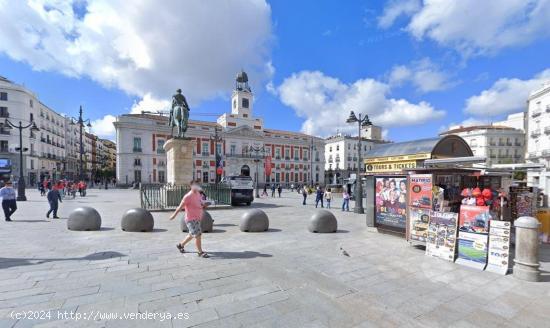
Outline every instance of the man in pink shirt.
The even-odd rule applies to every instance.
[[[173,220],[181,210],[185,209],[185,222],[188,228],[189,233],[185,239],[180,243],[177,246],[181,253],[185,253],[184,246],[194,238],[198,252],[198,256],[205,258],[210,256],[202,250],[201,241],[201,236],[202,234],[200,224],[202,218],[203,210],[206,206],[202,198],[200,185],[193,181],[191,184],[191,189],[183,198],[180,204],[171,216],[169,220]]]

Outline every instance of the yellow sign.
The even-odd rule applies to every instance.
[[[398,162],[422,160],[431,158],[431,154],[429,153],[421,153],[419,154],[405,155],[395,156],[379,157],[373,158],[369,158],[364,160],[365,164],[373,163],[392,162]]]
[[[365,167],[367,173],[390,172],[400,172],[404,169],[413,169],[417,167],[417,160],[409,160],[407,161],[392,162],[372,163],[367,163]]]

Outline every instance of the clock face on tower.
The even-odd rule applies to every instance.
[[[249,99],[247,98],[243,98],[242,101],[242,107],[245,108],[249,108]]]

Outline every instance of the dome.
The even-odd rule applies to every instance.
[[[245,83],[248,82],[248,78],[247,73],[242,70],[238,73],[236,77],[236,81],[241,83]]]

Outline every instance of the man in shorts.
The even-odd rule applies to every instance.
[[[185,223],[188,229],[189,233],[185,239],[180,243],[176,245],[181,253],[185,253],[184,246],[194,238],[196,246],[198,252],[198,256],[205,258],[210,256],[202,250],[201,239],[202,234],[201,229],[201,222],[203,211],[206,205],[201,194],[201,186],[196,182],[194,180],[191,184],[191,189],[183,198],[180,204],[171,216],[169,220],[173,220],[181,210],[185,210]]]

